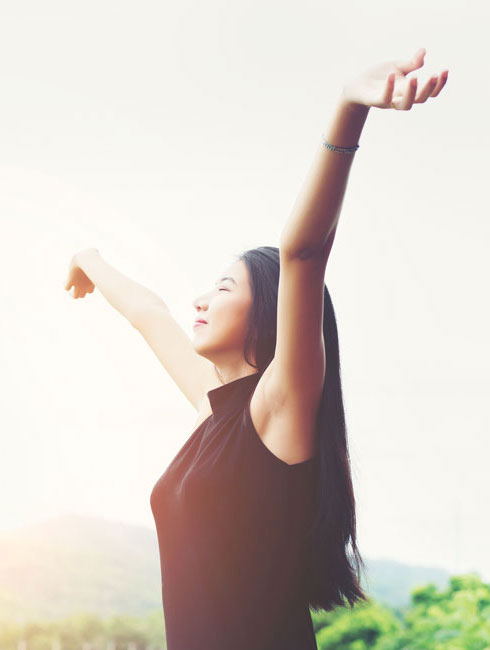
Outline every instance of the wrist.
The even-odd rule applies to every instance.
[[[338,100],[338,104],[340,109],[345,112],[354,115],[365,116],[369,112],[370,106],[356,102],[351,99],[347,93],[345,89],[343,89]]]
[[[94,248],[86,248],[88,249],[83,249],[79,251],[73,256],[72,260],[72,264],[81,268],[83,268],[84,263],[91,260],[95,259],[99,259],[101,257],[98,249]]]
[[[323,132],[324,139],[331,144],[341,147],[352,147],[357,145],[369,111],[369,107],[352,101],[347,96],[342,93],[339,100],[335,106],[333,112],[333,116],[328,126]]]

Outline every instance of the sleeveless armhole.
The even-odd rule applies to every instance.
[[[250,410],[251,400],[253,396],[253,391],[252,393],[246,402],[244,410],[245,427],[247,436],[252,439],[252,443],[257,449],[260,454],[268,458],[271,463],[287,471],[293,471],[305,467],[311,466],[315,460],[315,456],[299,463],[289,464],[274,454],[265,444],[256,429],[252,419]]]

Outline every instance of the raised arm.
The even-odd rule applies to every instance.
[[[190,338],[174,318],[165,302],[154,292],[123,274],[105,260],[96,249],[86,249],[74,255],[70,263],[65,288],[68,292],[73,286],[73,298],[82,298],[97,287],[108,303],[123,315],[133,327],[139,331],[159,360],[194,408],[199,411],[205,401],[206,392],[219,383],[214,366],[210,361],[196,353]]]
[[[417,78],[407,79],[407,74],[423,65],[425,51],[422,47],[411,59],[384,62],[368,70],[345,85],[334,108],[333,118],[318,147],[311,167],[280,238],[280,275],[278,296],[277,334],[275,354],[268,370],[266,389],[269,403],[277,404],[282,409],[309,412],[317,403],[323,387],[325,368],[325,349],[323,331],[324,276],[327,262],[333,243],[355,149],[370,108],[410,110],[414,103],[423,103],[430,97],[436,97],[446,83],[448,70],[433,76],[417,91]],[[334,147],[354,147],[349,154],[326,147],[323,141]]]
[[[384,109],[410,110],[415,103],[423,103],[430,97],[437,97],[447,81],[448,71],[444,70],[441,74],[431,76],[419,90],[417,77],[407,79],[406,75],[424,64],[425,48],[419,48],[412,59],[384,62],[366,71],[345,85],[334,108],[333,119],[322,137],[328,144],[340,147],[356,147],[371,106]],[[311,254],[322,252],[327,258],[331,248],[343,201],[350,169],[354,156],[350,153],[341,153],[330,149],[321,142],[318,148],[304,185],[293,207],[292,213],[283,230],[281,237],[281,249],[289,255],[296,254],[305,259]]]
[[[314,254],[318,255],[326,246],[330,249],[341,210],[350,171],[354,157],[353,153],[341,153],[329,149],[321,142],[318,146],[305,181],[293,206],[291,214],[281,234],[280,249],[289,256],[308,257]],[[340,95],[334,108],[333,119],[324,134],[327,142],[340,147],[353,147],[357,145],[370,107],[353,104]]]
[[[325,269],[334,238],[354,153],[342,153],[330,149],[319,143],[311,166],[280,238],[280,273],[278,295],[276,347],[274,357],[268,369],[265,389],[269,399],[284,415],[284,410],[291,409],[291,417],[299,413],[309,414],[316,409],[323,388],[325,372],[325,345],[323,335],[323,292]],[[353,105],[341,97],[335,107],[333,119],[326,133],[326,141],[339,147],[356,147],[370,107]],[[301,447],[302,441],[289,441],[291,448]],[[305,448],[311,448],[311,441],[304,440]]]
[[[69,265],[68,277],[65,283],[65,288],[68,292],[73,287],[73,299],[82,298],[88,293],[93,293],[95,286],[110,304],[130,322],[133,323],[134,315],[143,307],[153,304],[165,305],[163,301],[157,294],[125,275],[103,258],[97,249],[89,248],[77,252],[72,258]]]

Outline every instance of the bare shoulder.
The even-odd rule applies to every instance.
[[[317,410],[320,403],[321,394],[307,399],[297,398],[293,395],[276,394],[271,380],[273,365],[273,360],[259,380],[250,401],[250,416],[254,427],[262,442],[274,455],[287,464],[292,465],[305,461],[313,457],[315,452],[315,426]]]

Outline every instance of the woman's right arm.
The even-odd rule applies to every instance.
[[[96,286],[109,303],[133,324],[135,315],[143,308],[155,304],[165,306],[164,302],[157,294],[140,284],[132,280],[103,259],[98,250],[94,248],[89,248],[78,252],[72,257],[65,289],[69,291],[72,285],[74,289],[73,298],[83,297],[88,293],[92,293]]]
[[[208,359],[197,354],[190,338],[173,317],[165,302],[154,292],[124,275],[102,258],[97,249],[92,248],[83,250],[75,254],[70,263],[68,278],[64,288],[69,291],[74,286],[73,298],[79,298],[93,292],[96,286],[109,303],[123,315],[141,334],[164,367],[181,390],[198,412],[206,405],[206,392],[220,384],[213,365]]]

